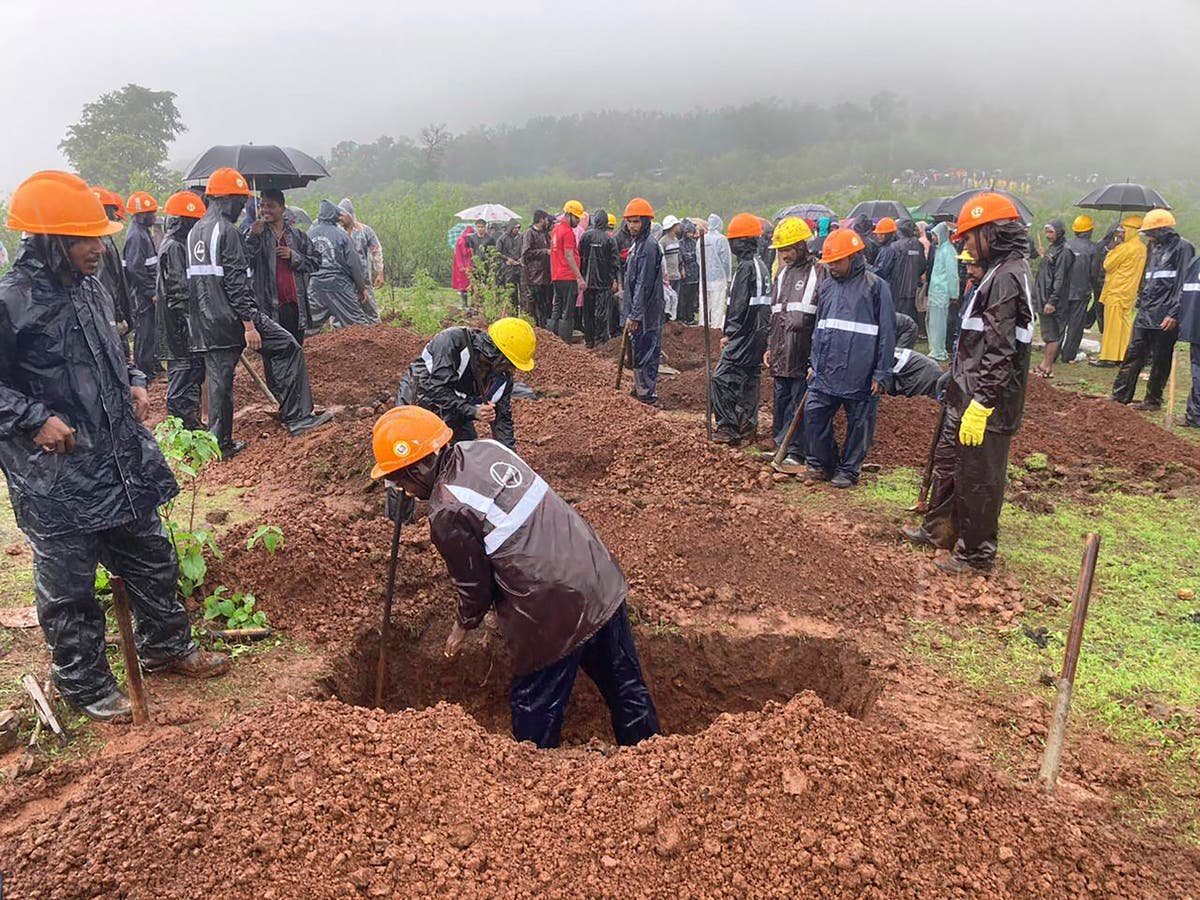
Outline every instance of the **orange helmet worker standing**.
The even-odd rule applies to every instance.
[[[986,270],[982,280],[962,311],[959,339],[945,393],[942,423],[933,453],[933,480],[929,508],[920,527],[902,529],[905,536],[916,543],[950,551],[948,558],[934,560],[939,569],[956,575],[990,570],[997,552],[999,518],[1003,500],[1010,443],[1020,424],[1025,401],[1034,319],[1032,276],[1027,260],[1028,232],[1013,201],[997,193],[982,193],[964,203],[957,225],[957,233],[971,257]]]

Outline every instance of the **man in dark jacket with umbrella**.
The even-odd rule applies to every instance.
[[[583,329],[586,346],[592,348],[609,340],[612,295],[618,290],[618,278],[620,262],[615,237],[608,231],[608,212],[602,208],[594,211],[591,217],[591,226],[580,239],[579,248],[581,270],[587,284],[583,298]]]
[[[105,658],[105,616],[94,595],[97,563],[125,579],[136,620],[137,649],[147,671],[171,671],[194,677],[217,675],[229,668],[227,657],[201,652],[192,640],[189,619],[177,595],[178,565],[173,546],[158,515],[158,507],[176,494],[179,488],[150,431],[142,423],[151,412],[143,374],[127,362],[115,327],[112,299],[95,278],[103,252],[99,237],[119,231],[83,180],[63,172],[41,172],[20,185],[9,203],[7,227],[28,233],[12,270],[0,280],[0,466],[5,474],[17,524],[25,534],[34,554],[34,592],[39,620],[51,651],[53,676],[62,698],[86,715],[98,721],[129,721],[130,701],[118,687]]]
[[[198,430],[204,427],[201,418],[201,393],[205,377],[204,356],[191,350],[188,319],[191,302],[190,282],[187,276],[188,260],[188,238],[194,225],[206,212],[202,199],[190,192],[180,192],[171,196],[165,205],[166,233],[159,250],[155,313],[158,357],[167,361],[167,385],[166,406],[168,415],[178,417],[188,430]]]
[[[134,351],[134,362],[150,381],[161,371],[156,355],[155,324],[155,311],[158,252],[150,230],[155,222],[158,205],[154,198],[145,192],[136,192],[129,197],[126,209],[131,218],[131,225],[125,241],[123,252],[126,272],[130,282],[133,309]]]
[[[626,608],[628,585],[618,564],[587,522],[516,454],[496,441],[468,441],[448,448],[452,431],[429,411],[409,406],[392,409],[377,422],[372,440],[376,462],[372,477],[386,477],[412,497],[429,501],[430,538],[443,558],[458,595],[456,620],[446,644],[446,656],[456,656],[467,634],[492,612],[509,649],[514,673],[510,690],[513,738],[545,748],[557,747],[574,682],[581,667],[596,685],[609,708],[616,742],[629,746],[661,732],[656,711],[642,673]]]
[[[964,203],[956,234],[965,238],[965,249],[987,272],[964,306],[956,351],[944,397],[944,419],[933,453],[934,467],[930,504],[921,527],[901,529],[912,542],[951,551],[950,557],[934,560],[939,569],[957,575],[989,570],[996,556],[1010,444],[1023,415],[1033,330],[1034,301],[1027,255],[1027,231],[1013,202],[1000,194],[984,193]]]
[[[244,442],[233,440],[234,376],[237,363],[246,347],[262,354],[267,383],[279,403],[280,419],[293,437],[331,421],[331,413],[314,414],[305,353],[295,338],[259,308],[249,287],[244,240],[234,225],[251,192],[244,178],[235,170],[224,168],[212,173],[206,187],[207,211],[189,235],[188,276],[191,286],[189,322],[191,348],[205,354],[210,426],[226,459],[244,448]]]
[[[776,447],[781,447],[806,389],[812,338],[816,312],[816,289],[821,273],[807,246],[813,232],[801,218],[789,217],[779,222],[774,231],[772,243],[780,265],[773,292],[765,361],[774,380],[773,417],[773,434]],[[783,470],[796,473],[802,470],[807,453],[803,428],[797,427],[782,463]]]
[[[763,227],[758,218],[748,213],[740,213],[731,220],[726,236],[736,263],[721,341],[721,354],[711,379],[712,408],[716,426],[712,439],[719,443],[733,444],[754,440],[757,428],[762,365],[766,350],[771,318],[771,279],[769,270],[758,254],[758,242]]]
[[[319,266],[310,279],[311,297],[319,319],[325,312],[333,321],[334,327],[376,324],[367,305],[366,276],[350,235],[338,224],[343,212],[329,200],[321,200],[317,222],[309,229],[308,236],[319,259]]]
[[[633,198],[624,210],[624,221],[633,241],[626,260],[625,291],[625,307],[626,325],[634,350],[634,394],[641,402],[656,406],[659,402],[656,387],[662,351],[662,329],[664,324],[663,253],[660,244],[650,236],[654,213],[650,203],[642,198]]]
[[[809,383],[804,419],[808,448],[807,475],[810,480],[831,482],[834,487],[849,488],[856,484],[873,439],[879,398],[886,391],[894,363],[895,317],[888,285],[883,279],[867,271],[864,243],[860,235],[850,230],[838,230],[824,244],[822,260],[829,268],[830,277],[818,284],[816,321],[811,352],[812,377]],[[840,453],[833,431],[833,419],[840,407],[846,415],[846,438]]]
[[[1054,362],[1066,331],[1068,286],[1071,280],[1073,257],[1067,248],[1065,238],[1065,223],[1058,218],[1045,225],[1044,231],[1048,244],[1037,274],[1034,289],[1034,302],[1040,318],[1041,336],[1045,344],[1042,361],[1034,370],[1035,374],[1048,378],[1052,376]]]
[[[310,277],[320,268],[321,257],[307,234],[285,220],[287,208],[283,192],[278,190],[265,190],[260,193],[258,216],[245,235],[248,255],[252,265],[254,293],[259,309],[278,323],[301,344],[310,325],[309,292]]]
[[[1095,223],[1089,215],[1076,216],[1072,226],[1073,237],[1066,242],[1066,248],[1072,258],[1066,290],[1065,331],[1059,350],[1059,358],[1062,362],[1070,364],[1075,362],[1085,328],[1089,309],[1102,290],[1103,282],[1103,258],[1099,246],[1091,240]]]
[[[1148,244],[1148,253],[1129,346],[1114,383],[1111,399],[1126,405],[1133,400],[1138,380],[1147,360],[1152,363],[1145,399],[1135,407],[1142,410],[1156,410],[1162,407],[1163,390],[1170,373],[1175,343],[1178,337],[1182,293],[1187,272],[1195,255],[1194,247],[1175,231],[1175,218],[1168,210],[1158,209],[1147,212],[1140,229]]]

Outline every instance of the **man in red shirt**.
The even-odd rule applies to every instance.
[[[254,294],[261,311],[269,315],[302,345],[311,320],[308,298],[309,277],[320,268],[320,256],[305,233],[285,220],[286,204],[282,191],[268,189],[261,192],[258,209],[259,217],[245,235],[248,255],[254,274]]]
[[[586,280],[582,277],[579,264],[577,240],[574,230],[578,225],[584,213],[583,205],[575,199],[564,204],[562,218],[552,231],[550,255],[553,302],[551,317],[546,327],[570,344],[573,330],[575,305],[580,291],[586,287]]]

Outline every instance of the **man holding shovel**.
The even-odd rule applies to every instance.
[[[441,554],[458,592],[457,617],[446,646],[446,656],[455,657],[468,631],[478,627],[492,610],[512,655],[514,670],[510,699],[514,738],[545,748],[557,747],[573,685],[580,667],[594,681],[610,710],[617,743],[632,745],[660,732],[656,710],[644,680],[626,609],[628,585],[619,566],[589,524],[514,452],[493,440],[467,441],[450,446],[453,431],[433,413],[415,406],[394,407],[377,422],[373,432],[374,478],[384,477],[411,497],[428,500],[431,539]]]

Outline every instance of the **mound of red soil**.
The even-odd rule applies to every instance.
[[[685,897],[806,896],[915,897],[952,895],[1050,897],[1195,895],[1200,889],[1197,855],[1117,825],[1099,823],[925,745],[878,733],[804,695],[759,713],[722,717],[698,736],[663,737],[620,751],[600,744],[548,754],[488,733],[455,706],[395,714],[332,703],[283,703],[237,719],[220,730],[167,737],[136,753],[92,761],[58,810],[30,809],[0,825],[7,888],[14,897],[148,897],[627,896],[636,893]]]

